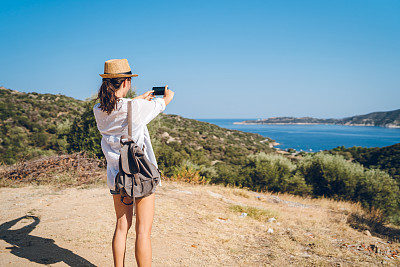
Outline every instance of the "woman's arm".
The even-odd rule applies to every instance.
[[[174,96],[174,92],[170,90],[165,87],[165,93],[163,98],[156,98],[150,102],[145,100],[155,97],[150,95],[151,91],[147,92],[135,101],[134,107],[131,112],[134,112],[135,116],[133,116],[136,120],[135,124],[142,125],[142,124],[146,125],[152,120],[161,112],[165,110],[166,105],[170,103]]]
[[[168,89],[168,85],[165,86],[165,91],[163,99],[164,99],[165,103],[165,105],[168,105],[170,103],[174,96],[174,92],[172,90]],[[148,91],[143,94],[138,96],[132,99],[142,99],[150,101],[151,100],[155,98],[155,96],[151,93],[155,92],[153,90],[149,91]]]
[[[152,90],[150,91],[148,91],[141,95],[137,96],[134,98],[132,98],[133,100],[138,99],[142,99],[149,100],[149,101],[153,99],[154,99],[155,96],[151,94],[155,91]]]

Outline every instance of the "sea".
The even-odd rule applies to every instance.
[[[285,150],[291,148],[297,151],[314,152],[333,149],[339,146],[350,147],[356,146],[365,147],[383,147],[392,145],[400,142],[400,128],[389,128],[379,127],[357,126],[329,125],[246,125],[234,124],[234,122],[240,122],[246,120],[257,120],[255,119],[197,119],[197,120],[211,123],[227,129],[237,130],[245,132],[256,133],[274,140],[280,144],[274,147]]]

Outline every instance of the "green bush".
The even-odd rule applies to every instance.
[[[321,153],[318,153],[312,156],[308,156],[301,161],[297,169],[298,173],[305,177],[306,182],[313,187],[313,194],[315,197],[320,196],[325,196],[344,200],[359,201],[363,207],[371,210],[374,207],[382,210],[386,219],[395,222],[400,218],[400,203],[398,197],[400,192],[399,187],[395,180],[384,171],[373,169],[366,169],[360,164],[347,161],[341,156],[330,155]]]
[[[32,134],[31,139],[31,144],[36,146],[37,147],[45,147],[47,143],[48,139],[48,135],[42,132],[36,132]]]
[[[102,136],[98,130],[94,115],[93,110],[94,101],[86,101],[83,114],[79,117],[75,118],[74,122],[70,130],[66,135],[69,145],[68,152],[76,152],[85,151],[91,156],[95,156],[99,158],[103,158],[104,156],[101,147],[101,142]]]
[[[363,207],[370,209],[374,206],[375,208],[379,208],[384,212],[384,216],[390,219],[391,218],[400,215],[400,208],[398,196],[400,195],[400,191],[398,186],[395,180],[385,172],[380,170],[372,169],[367,169],[364,173],[363,177],[359,180],[356,191],[354,196],[354,200],[359,201]]]
[[[353,198],[357,183],[364,174],[364,168],[359,164],[352,163],[347,161],[342,156],[327,155],[320,153],[316,153],[318,154],[306,156],[300,163],[298,167],[297,173],[304,177],[307,184],[311,185],[313,189],[312,191],[314,196],[324,196],[349,200]]]
[[[395,179],[400,187],[400,143],[389,146],[380,148],[378,147],[371,148],[359,147],[354,147],[346,148],[343,146],[335,148],[331,150],[325,152],[325,153],[338,154],[345,156],[346,159],[351,159],[359,163],[368,168],[378,168],[387,171],[390,176]]]
[[[247,156],[248,157],[241,173],[244,178],[244,186],[248,187],[254,190],[260,190],[262,191],[267,190],[277,192],[286,192],[303,195],[310,193],[311,187],[307,185],[302,175],[296,175],[296,165],[292,163],[289,159],[281,155],[272,154],[258,153],[259,154]]]
[[[240,187],[244,186],[246,177],[242,176],[240,173],[243,166],[241,165],[229,164],[225,162],[222,161],[217,163],[213,166],[216,171],[216,175],[212,178],[211,182],[214,183],[219,184],[240,186]]]
[[[159,169],[162,170],[164,175],[169,176],[173,175],[174,171],[174,166],[180,166],[183,162],[185,158],[182,154],[175,150],[171,147],[162,143],[158,143],[160,144],[154,148],[154,151],[157,158],[157,161]]]

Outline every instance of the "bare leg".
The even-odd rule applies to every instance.
[[[154,216],[155,202],[155,192],[149,196],[141,199],[136,200],[136,221],[135,228],[136,232],[135,253],[137,263],[139,267],[146,267],[151,266],[152,262],[152,253],[151,240],[150,238],[151,234],[151,230]]]
[[[133,209],[133,205],[128,205],[130,206],[125,205],[120,202],[120,195],[113,195],[114,205],[115,210],[117,219],[116,226],[112,242],[112,247],[114,262],[114,266],[119,267],[123,267],[124,265],[126,244],[127,234],[132,224]]]

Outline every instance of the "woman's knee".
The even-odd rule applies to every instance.
[[[116,224],[116,228],[118,231],[127,232],[128,232],[132,225],[132,219],[122,218],[118,218]]]
[[[139,223],[137,221],[135,227],[136,235],[141,235],[150,237],[151,233],[151,229],[152,227],[151,223],[150,225],[142,223]]]
[[[132,206],[127,206],[121,203],[120,200],[119,196],[115,195],[114,196],[114,204],[116,215],[116,220],[117,218],[116,225],[116,230],[120,231],[124,231],[127,232],[130,228],[132,224],[133,208]]]
[[[155,198],[155,194],[154,193],[149,196],[138,200],[136,203],[137,210],[136,211],[136,223],[135,227],[136,233],[137,235],[141,235],[150,236],[154,215]]]

